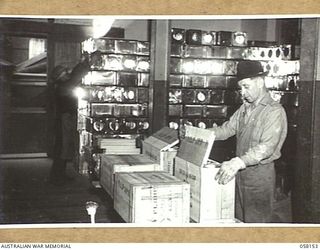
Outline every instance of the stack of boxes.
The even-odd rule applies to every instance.
[[[146,139],[143,143],[143,154],[135,155],[101,155],[101,171],[100,182],[102,186],[114,200],[114,208],[125,221],[131,223],[169,223],[178,225],[191,222],[206,223],[234,222],[234,180],[226,185],[219,185],[214,178],[221,164],[208,159],[215,139],[214,132],[196,127],[187,126],[185,138],[181,140],[178,152],[174,146],[179,142],[176,130],[165,127]]]
[[[113,191],[115,174],[120,172],[165,171],[172,175],[173,172],[174,158],[177,153],[175,146],[179,143],[178,134],[175,130],[165,127],[146,139],[143,143],[143,154],[136,154],[128,155],[122,154],[120,155],[100,154],[100,182],[102,186],[109,194],[112,198],[114,196]]]
[[[177,131],[167,127],[166,126],[143,141],[143,153],[135,155],[113,155],[101,154],[101,172],[100,181],[101,185],[109,194],[114,200],[114,208],[126,222],[135,223],[147,223],[151,222],[160,223],[174,223],[179,224],[189,222],[190,185],[173,176],[174,159],[177,153],[175,146],[179,143]]]

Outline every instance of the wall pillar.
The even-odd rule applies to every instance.
[[[169,80],[170,62],[170,50],[171,38],[170,34],[171,30],[171,22],[168,20],[151,20],[151,48],[150,57],[151,61],[150,78],[150,95],[149,116],[152,119],[151,124],[151,132],[153,133],[157,131],[163,127],[169,125],[167,124],[168,114],[168,91],[169,85],[168,78]]]
[[[320,223],[320,125],[320,57],[319,53],[320,41],[319,31],[320,27],[320,19],[316,18],[304,18],[301,24],[301,36],[300,77],[298,130],[297,157],[297,162],[294,168],[294,181],[292,197],[293,213],[293,218],[294,222],[312,223]]]

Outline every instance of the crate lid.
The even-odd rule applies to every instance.
[[[116,179],[120,178],[124,181],[125,181],[131,185],[182,185],[186,184],[189,185],[176,177],[166,172],[162,171],[150,171],[146,172],[122,172],[115,173]]]
[[[137,165],[145,165],[154,164],[154,161],[144,155],[140,154],[132,155],[112,155],[102,154],[101,156],[101,160],[106,162],[110,165],[124,165],[128,166]]]
[[[200,167],[203,167],[208,161],[213,145],[215,139],[215,135],[214,131],[186,125],[186,129],[185,138],[181,140],[180,146],[178,150],[177,155],[179,157]]]
[[[163,128],[153,134],[144,140],[144,143],[146,143],[155,147],[162,150],[166,150],[178,144],[179,143],[178,132],[177,130],[172,129],[168,127],[163,127]]]

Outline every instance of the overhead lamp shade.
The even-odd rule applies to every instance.
[[[104,16],[100,16],[93,19],[92,23],[93,33],[93,38],[99,38],[105,36],[111,28],[113,23],[115,20],[109,17]]]

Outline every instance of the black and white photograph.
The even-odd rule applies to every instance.
[[[60,225],[110,227],[142,226],[147,227],[236,227],[317,225],[320,221],[320,67],[320,19],[316,16],[283,15],[279,16],[101,16],[0,16],[0,226],[56,226]]]

